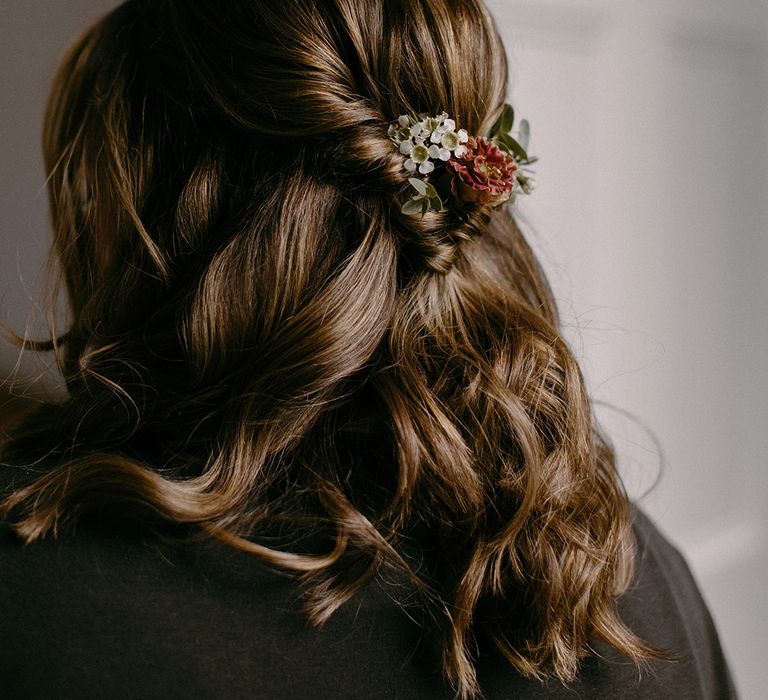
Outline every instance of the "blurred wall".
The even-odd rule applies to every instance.
[[[41,269],[50,241],[44,171],[41,150],[42,115],[53,72],[67,45],[92,21],[119,3],[115,0],[2,0],[0,19],[0,319],[21,332],[29,327],[32,337],[47,337],[46,322],[34,305],[41,278]],[[45,371],[50,365],[48,358],[26,354],[20,364],[18,351],[0,337],[0,378],[19,365],[21,376],[34,377]],[[55,388],[55,381],[47,385]]]
[[[531,150],[540,156],[537,193],[521,203],[520,213],[554,285],[572,343],[618,451],[628,488],[687,555],[713,611],[740,688],[745,699],[764,697],[762,657],[767,645],[768,501],[768,374],[764,357],[768,341],[768,210],[768,138],[763,128],[768,121],[768,4],[760,0],[646,0],[487,0],[505,37],[512,67],[511,100],[532,125]],[[0,292],[3,296],[3,319],[25,329],[49,237],[39,137],[44,100],[54,66],[66,43],[89,21],[116,3],[109,0],[4,0],[0,38]],[[17,351],[0,344],[0,374],[5,374],[17,363]],[[30,358],[21,370],[28,375],[42,371]],[[646,494],[662,468],[660,482]]]
[[[538,167],[539,189],[521,204],[521,212],[559,298],[571,343],[580,358],[603,422],[616,445],[627,487],[687,556],[711,606],[744,698],[765,698],[763,661],[768,615],[768,373],[765,360],[768,343],[768,132],[768,4],[761,0],[722,2],[702,0],[488,0],[504,35],[512,67],[511,100],[532,123],[531,151],[542,158]]]

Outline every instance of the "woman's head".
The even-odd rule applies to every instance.
[[[141,270],[165,280],[180,256],[209,243],[211,229],[221,244],[225,225],[232,236],[247,217],[290,215],[306,222],[331,210],[346,218],[350,210],[411,242],[409,262],[445,271],[464,223],[454,217],[428,216],[426,221],[403,215],[392,205],[407,184],[400,158],[387,138],[386,127],[398,115],[408,111],[437,113],[444,108],[474,134],[486,131],[505,102],[507,76],[504,52],[490,17],[480,1],[353,0],[257,2],[250,0],[184,2],[131,0],[86,32],[63,63],[49,107],[45,138],[46,161],[53,178],[54,215],[60,232],[59,249],[69,252],[78,247],[76,266],[103,270],[105,261],[120,267],[126,253]],[[76,303],[84,280],[70,280]],[[257,203],[270,201],[270,214],[258,210]]]
[[[399,567],[423,593],[424,628],[441,634],[445,674],[464,697],[477,690],[472,651],[475,641],[492,645],[524,675],[572,677],[593,636],[638,659],[649,652],[617,619],[613,603],[632,575],[628,506],[609,449],[595,429],[581,374],[559,331],[556,310],[546,280],[509,212],[473,202],[460,212],[402,215],[398,202],[408,186],[400,157],[387,136],[387,126],[402,113],[448,113],[472,133],[485,133],[504,106],[507,76],[503,47],[481,0],[199,0],[129,0],[87,31],[63,61],[49,103],[44,139],[57,253],[72,308],[70,327],[54,346],[70,393],[64,402],[28,419],[11,446],[13,455],[44,453],[53,467],[6,499],[0,508],[30,541],[74,522],[80,513],[110,505],[152,525],[187,525],[300,574],[311,619],[321,623],[386,564]],[[286,552],[301,532],[321,533],[331,552]],[[437,552],[411,559],[415,546],[437,537]]]

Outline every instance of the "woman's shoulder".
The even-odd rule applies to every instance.
[[[695,624],[697,628],[686,631],[700,633],[699,625],[706,623],[708,633],[714,632],[714,624],[698,584],[686,558],[680,549],[640,507],[634,507],[632,514],[632,525],[637,547],[634,579],[629,589],[618,603],[629,619],[636,617],[635,612],[642,613],[659,608],[669,609],[679,615],[685,627],[690,628]]]
[[[503,664],[489,657],[482,664],[481,677],[488,698],[521,697],[534,699],[620,697],[624,700],[639,700],[647,698],[671,698],[705,700],[732,700],[737,696],[713,620],[686,559],[678,548],[642,509],[635,507],[632,516],[632,525],[637,545],[634,577],[630,586],[616,603],[620,617],[636,635],[651,646],[671,653],[675,660],[651,660],[644,666],[638,666],[603,642],[593,640],[591,646],[595,653],[584,660],[577,680],[567,686],[552,680],[542,684],[535,681],[515,680],[516,694],[508,695],[509,675]]]
[[[631,518],[637,544],[635,577],[630,587],[617,604],[622,618],[637,635],[653,645],[670,651],[677,659],[673,662],[653,662],[651,670],[663,683],[669,697],[736,698],[736,692],[714,621],[691,567],[680,549],[641,508],[635,507]]]
[[[307,629],[287,582],[244,555],[214,545],[186,552],[170,549],[127,526],[78,529],[77,535],[21,547],[8,527],[0,524],[0,613],[5,625],[0,637],[0,662],[24,665],[46,687],[44,673],[53,674],[83,693],[89,680],[73,674],[72,669],[98,655],[98,663],[126,687],[144,693],[144,674],[132,672],[146,654],[162,654],[174,659],[152,683],[187,688],[190,697],[236,695],[251,683],[270,689],[276,698],[289,687],[299,695],[313,687],[314,697],[344,697],[347,690],[362,698],[387,697],[386,688],[400,697],[448,698],[444,685],[413,656],[417,632],[377,585],[319,630]],[[617,603],[622,620],[645,642],[675,654],[676,661],[654,661],[644,671],[606,645],[594,642],[595,654],[584,660],[578,680],[567,687],[554,681],[543,684],[521,678],[501,657],[481,657],[477,668],[485,698],[590,698],[594,697],[731,699],[737,697],[712,618],[683,554],[640,508],[634,509],[632,523],[637,543],[634,581]],[[316,688],[315,673],[303,673],[302,668],[322,669],[329,679],[327,688]],[[15,473],[8,465],[0,474],[4,485]]]

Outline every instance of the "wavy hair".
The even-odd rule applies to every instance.
[[[472,203],[466,211],[405,216],[396,204],[407,188],[400,157],[386,136],[387,125],[405,111],[452,114],[471,133],[486,133],[504,106],[508,76],[504,48],[482,0],[195,0],[129,0],[87,30],[66,55],[56,76],[45,120],[44,147],[54,228],[53,254],[71,312],[66,332],[27,347],[54,352],[67,386],[66,398],[37,408],[15,432],[6,452],[34,463],[5,497],[0,512],[27,543],[72,527],[85,514],[119,512],[171,539],[216,538],[297,577],[308,619],[320,625],[372,578],[386,570],[403,572],[417,594],[404,603],[440,646],[445,677],[461,699],[481,693],[474,665],[481,644],[497,649],[524,677],[573,679],[592,639],[602,640],[638,662],[659,653],[634,636],[616,615],[615,602],[631,581],[634,551],[628,500],[617,475],[613,452],[596,428],[581,372],[560,333],[556,306],[543,273],[510,212]]]

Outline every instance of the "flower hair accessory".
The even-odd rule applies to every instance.
[[[513,199],[519,193],[529,194],[536,185],[529,168],[538,159],[529,157],[527,153],[530,130],[527,120],[521,120],[515,139],[511,134],[514,123],[514,109],[507,103],[499,118],[487,136],[473,136],[463,129],[457,129],[455,121],[445,112],[436,116],[402,115],[388,128],[388,136],[404,158],[403,169],[414,174],[408,181],[416,193],[402,205],[401,213],[425,215],[428,211],[445,212],[447,201],[460,210],[469,202],[498,206]]]

